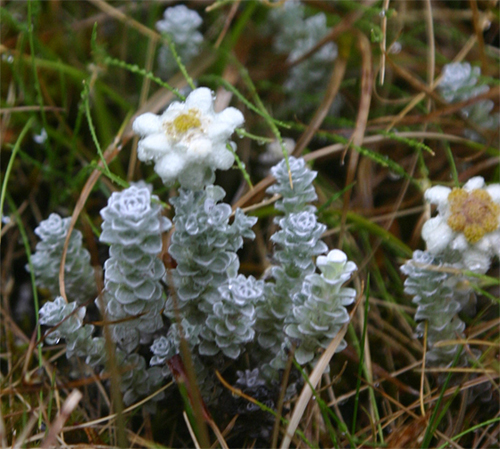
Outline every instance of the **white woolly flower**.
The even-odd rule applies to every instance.
[[[165,184],[169,185],[178,180],[183,187],[194,190],[200,189],[205,185],[213,181],[215,169],[228,170],[234,162],[234,154],[225,147],[229,138],[236,128],[244,122],[244,118],[241,112],[235,108],[231,107],[225,109],[219,113],[215,113],[213,104],[214,100],[212,93],[208,88],[202,87],[191,92],[184,103],[178,102],[173,102],[162,115],[146,113],[136,118],[133,124],[133,130],[142,137],[138,146],[138,156],[141,161],[154,161],[156,171]]]
[[[433,254],[456,253],[460,255],[464,268],[480,273],[485,273],[488,269],[493,255],[500,256],[500,184],[493,184],[486,187],[483,177],[473,177],[461,189],[457,188],[452,189],[441,186],[432,187],[425,192],[425,199],[429,202],[438,206],[438,215],[425,223],[422,230],[422,237],[426,242],[428,251]]]
[[[477,88],[474,88],[481,73],[480,67],[473,67],[468,63],[451,63],[443,66],[442,78],[439,84],[439,88],[445,100],[449,102],[466,100],[468,98],[478,95]],[[487,86],[483,86],[481,89],[485,87],[487,91]]]
[[[197,29],[202,25],[202,19],[196,11],[188,9],[185,5],[177,5],[167,8],[164,13],[163,19],[157,22],[156,27],[160,33],[168,34],[175,46],[178,55],[184,64],[190,63],[194,57],[199,54],[203,40],[203,36]],[[177,62],[170,49],[166,44],[159,48],[158,63],[161,74],[167,78],[173,75],[178,69]]]
[[[173,7],[168,8],[164,11],[164,15],[163,19],[157,22],[156,25],[157,30],[164,33],[170,33],[176,41],[182,43],[186,41],[195,39],[199,44],[203,39],[202,35],[196,30],[202,23],[202,19],[197,12],[188,8],[184,5],[178,5]]]

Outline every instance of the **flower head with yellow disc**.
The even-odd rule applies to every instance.
[[[427,201],[438,206],[438,215],[425,223],[422,230],[422,237],[426,241],[428,251],[436,255],[451,252],[456,253],[460,258],[464,268],[480,273],[485,273],[489,268],[493,255],[500,256],[500,184],[493,184],[486,186],[482,177],[473,177],[461,188],[450,189],[442,186],[432,187],[425,192],[425,197]]]

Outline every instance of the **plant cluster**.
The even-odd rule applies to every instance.
[[[184,338],[196,355],[195,362],[199,377],[206,377],[207,358],[221,356],[236,360],[255,339],[257,330],[259,344],[269,353],[274,370],[282,369],[292,342],[297,346],[296,359],[301,366],[318,358],[318,348],[326,348],[349,318],[345,307],[354,301],[355,290],[342,287],[357,268],[341,250],[334,250],[316,261],[322,275],[315,274],[314,257],[326,252],[328,247],[319,239],[327,227],[317,221],[315,207],[309,204],[317,198],[312,182],[316,176],[305,164],[303,159],[289,158],[289,170],[285,159],[271,170],[278,182],[267,190],[269,194],[280,195],[275,207],[285,215],[275,219],[280,229],[270,237],[278,248],[274,256],[278,265],[271,269],[274,282],[266,282],[239,273],[238,250],[242,247],[244,238],[255,238],[252,229],[258,218],[246,216],[240,208],[236,210],[231,224],[232,207],[220,202],[226,195],[221,187],[211,184],[214,167],[211,163],[221,154],[229,154],[224,141],[243,115],[232,107],[214,116],[211,92],[204,87],[191,92],[185,104],[173,103],[160,118],[151,114],[138,117],[133,128],[143,136],[139,144],[139,157],[143,159],[147,151],[155,151],[155,169],[167,184],[179,179],[184,187],[188,176],[194,189],[180,188],[179,195],[169,200],[176,210],[172,221],[175,227],[167,250],[177,265],[167,272],[159,257],[162,250],[162,234],[171,228],[171,221],[161,215],[159,200],[145,183],[138,183],[120,192],[113,192],[101,214],[103,220],[100,241],[109,244],[109,258],[104,265],[104,289],[95,302],[110,326],[112,338],[118,347],[119,361],[135,366],[121,379],[126,401],[149,394],[160,377],[170,373],[164,364],[180,353],[180,342]],[[40,312],[42,324],[57,328],[49,331],[47,343],[53,343],[64,337],[68,346],[68,357],[75,355],[102,361],[103,337],[92,338],[94,327],[83,323],[85,308],[77,308],[76,302],[65,303],[59,296],[54,302],[46,303]],[[158,334],[151,346],[151,366],[164,365],[147,371],[144,356],[133,352],[141,345],[148,344]],[[166,166],[171,167],[171,159],[185,154],[184,169],[169,177],[164,174]],[[204,149],[213,156],[191,162],[188,154]],[[162,281],[169,285],[170,293],[163,288]],[[173,145],[182,145],[182,150],[172,150]],[[169,320],[164,323],[162,311]],[[159,136],[160,125],[165,134]]]
[[[498,309],[500,242],[500,171],[498,165],[498,17],[492,2],[377,2],[276,0],[188,2],[134,2],[101,0],[88,2],[4,2],[0,10],[2,44],[1,101],[2,174],[0,235],[2,252],[0,325],[0,446],[185,447],[438,447],[497,447],[500,433],[498,371]]]
[[[429,364],[447,367],[454,363],[468,364],[460,344],[439,345],[445,342],[464,338],[465,323],[457,315],[476,300],[471,284],[471,279],[464,275],[463,270],[479,274],[487,273],[493,257],[500,254],[500,184],[492,184],[486,187],[483,177],[473,177],[461,188],[452,189],[442,186],[435,186],[425,192],[426,201],[438,205],[438,215],[425,222],[422,229],[422,236],[428,246],[426,251],[415,250],[412,259],[401,267],[402,272],[408,276],[405,282],[405,292],[413,297],[413,302],[417,304],[415,319],[421,321],[417,327],[417,333],[422,337],[426,331],[429,350],[425,353]],[[474,350],[470,353],[477,359],[481,351]]]
[[[271,12],[267,26],[276,30],[273,45],[275,52],[287,55],[287,62],[292,65],[284,85],[285,90],[291,94],[290,106],[300,111],[309,103],[308,98],[319,93],[319,86],[324,86],[327,81],[333,63],[337,56],[337,45],[331,41],[324,45],[309,58],[299,62],[318,42],[328,34],[327,20],[325,13],[319,13],[306,17],[306,7],[298,1],[292,0],[286,2],[282,8],[277,8]]]

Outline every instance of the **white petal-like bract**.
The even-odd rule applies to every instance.
[[[234,154],[227,148],[228,140],[235,129],[244,122],[244,117],[240,111],[232,107],[227,108],[219,113],[214,112],[213,104],[214,100],[212,93],[208,88],[201,87],[191,92],[184,103],[174,101],[160,117],[150,113],[142,114],[134,121],[133,130],[141,136],[138,148],[138,156],[141,161],[153,161],[155,165],[155,170],[166,185],[172,185],[177,179],[183,187],[195,190],[200,189],[212,180],[214,170],[219,169],[228,170],[234,162]]]

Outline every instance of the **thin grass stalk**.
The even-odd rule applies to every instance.
[[[91,82],[84,81],[83,85],[84,87],[82,93],[82,100],[84,105],[86,117],[92,138],[95,145],[103,167],[106,175],[111,179],[113,176],[104,157],[101,147],[98,140],[93,122],[91,113],[90,108],[90,86]]]
[[[351,433],[355,434],[357,416],[359,401],[360,388],[361,384],[362,367],[364,363],[364,351],[365,345],[360,345],[360,349],[359,359],[357,380],[356,387],[356,392],[354,400],[354,409],[353,413]],[[366,284],[366,295],[364,315],[363,323],[362,336],[361,341],[364,342],[366,338],[369,304],[370,281],[370,277],[368,273]]]
[[[22,142],[29,129],[30,129],[34,120],[34,117],[30,117],[26,123],[21,131],[12,151],[10,159],[5,172],[3,181],[2,186],[0,200],[0,210],[3,214],[5,200],[7,191],[7,186],[16,156],[20,148]],[[3,220],[0,220],[0,232],[1,234],[3,224]]]
[[[427,339],[428,331],[428,321],[426,321],[425,324],[422,360],[422,369],[420,383],[420,403],[421,413],[424,418],[426,414],[424,402],[424,390],[426,366]]]
[[[77,390],[73,390],[70,394],[66,399],[59,413],[54,421],[50,427],[47,435],[41,446],[42,449],[47,449],[53,446],[57,436],[61,431],[64,425],[64,424],[78,404],[83,396],[81,392]]]
[[[39,322],[39,302],[38,293],[35,280],[35,276],[31,260],[31,251],[28,237],[23,223],[14,202],[8,194],[7,199],[9,206],[12,210],[16,220],[21,236],[27,257],[30,270],[30,277],[32,289],[33,299],[35,310],[35,319],[36,333],[38,342],[41,341],[41,328]],[[43,366],[43,358],[41,344],[39,342],[37,347],[38,355],[38,368],[41,370]],[[39,405],[41,408],[43,401],[43,390],[40,388],[39,397]],[[41,427],[42,421],[42,416],[41,412],[38,416],[38,426]]]
[[[187,427],[195,448],[197,449],[201,449],[200,443],[198,441],[195,433],[191,425],[190,420],[186,411],[183,411],[183,416]]]
[[[221,32],[214,45],[214,48],[218,49],[229,29],[231,23],[234,18],[237,11],[240,3],[241,3],[241,0],[237,0],[233,2],[233,3],[224,23],[224,26]],[[207,9],[209,8],[208,6]]]
[[[280,393],[278,400],[277,407],[277,414],[273,429],[271,443],[271,447],[277,447],[279,432],[279,426],[282,414],[282,410],[284,401],[285,394],[288,382],[290,372],[294,361],[295,345],[293,345],[290,352],[284,372],[283,377],[281,384]]]
[[[244,82],[245,82],[251,93],[257,106],[268,124],[272,132],[276,138],[279,142],[283,152],[284,159],[285,159],[290,179],[290,186],[293,190],[293,181],[291,177],[290,165],[289,164],[288,154],[282,138],[281,134],[278,129],[272,118],[264,105],[250,76],[247,69],[234,59],[235,64],[236,64]]]
[[[335,338],[331,342],[317,363],[301,393],[296,403],[283,440],[280,449],[288,449],[293,436],[297,430],[298,426],[309,401],[313,394],[312,388],[315,388],[321,378],[322,374],[326,368],[343,338],[347,330],[349,323],[344,324]],[[354,307],[350,314],[351,319],[357,309],[362,296],[360,295],[354,306]]]
[[[32,6],[33,0],[28,0],[27,6],[28,18],[28,35],[31,57],[31,63],[37,100],[39,104],[42,121],[44,128],[48,131],[48,124],[45,112],[42,93],[35,59],[34,30],[34,26],[32,12]],[[44,142],[44,146],[48,154],[48,158],[51,166],[55,166],[55,153],[52,151],[49,138],[47,136],[47,140]]]
[[[100,176],[101,172],[96,167],[87,180],[82,190],[79,198],[75,206],[68,229],[62,254],[59,275],[59,283],[60,293],[66,302],[68,302],[65,290],[64,277],[65,274],[64,269],[68,247],[72,231],[80,214],[84,207],[87,199]],[[118,153],[124,143],[120,144],[121,133],[123,132],[123,127],[117,135],[114,142],[109,146],[103,154],[104,159],[108,164]]]
[[[443,385],[436,403],[432,414],[429,420],[425,434],[422,443],[421,448],[424,449],[429,447],[431,440],[436,429],[439,424],[440,420],[438,415],[440,406],[442,402],[448,385],[451,379],[452,373],[453,372],[449,372]],[[462,352],[462,347],[460,347],[457,353],[453,362],[452,367],[456,365],[459,359]]]
[[[258,406],[262,410],[267,412],[276,417],[278,416],[276,412],[262,403],[250,396],[244,393],[239,389],[234,387],[225,380],[220,373],[216,369],[215,373],[218,379],[222,384],[226,388],[235,396],[241,397]],[[296,434],[310,447],[314,446],[311,443],[300,429],[296,429]],[[280,419],[283,425],[288,425],[290,421],[282,417]]]
[[[360,146],[363,141],[369,114],[370,108],[373,85],[372,62],[371,46],[366,36],[360,32],[357,33],[357,43],[361,56],[361,85],[360,98],[355,128],[349,143],[346,147],[345,152],[351,147],[351,151],[347,168],[347,174],[345,184],[347,186],[353,182],[358,164],[359,156],[359,152],[355,148]],[[341,229],[339,235],[339,248],[342,248],[344,238],[346,218],[352,192],[348,189],[344,195],[341,222]]]
[[[138,136],[135,136],[132,143],[132,147],[129,162],[127,173],[127,181],[131,181],[134,176],[137,160],[137,145],[139,138]],[[146,54],[145,70],[148,72],[151,72],[153,66],[154,58],[153,58],[155,50],[157,43],[157,39],[150,38],[148,41],[148,46]],[[143,81],[141,89],[140,97],[139,102],[139,106],[142,106],[146,102],[148,93],[150,88],[150,79],[146,77]]]
[[[339,53],[339,57],[334,61],[334,65],[330,79],[326,88],[325,95],[322,101],[308,126],[297,142],[292,154],[296,157],[299,157],[316,134],[328,113],[332,103],[338,94],[342,80],[344,79],[350,48],[350,40],[344,44],[344,39],[339,42],[343,45],[349,46],[349,49],[343,49]]]
[[[385,59],[387,40],[387,11],[389,7],[390,0],[384,0],[382,7],[382,34],[383,36],[380,44],[380,48],[381,52],[380,59],[379,84],[383,86],[385,79]]]

